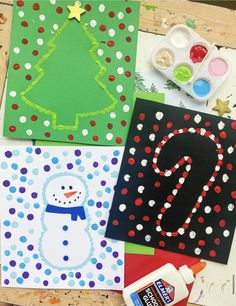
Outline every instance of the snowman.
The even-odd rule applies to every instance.
[[[88,196],[88,190],[85,181],[79,176],[66,173],[60,173],[49,178],[44,185],[43,194],[45,209],[42,214],[41,219],[43,231],[39,243],[39,249],[42,257],[46,263],[57,269],[76,269],[85,265],[91,257],[93,252],[93,244],[91,236],[89,232],[89,217],[87,211],[83,208]]]

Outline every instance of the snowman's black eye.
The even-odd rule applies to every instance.
[[[61,186],[61,189],[64,190],[65,190],[65,186]]]
[[[72,190],[74,188],[71,186],[69,186],[69,189]]]

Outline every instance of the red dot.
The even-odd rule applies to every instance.
[[[115,13],[112,11],[110,11],[108,15],[109,15],[110,18],[114,18],[115,17]]]
[[[145,148],[145,152],[148,154],[150,154],[152,150],[152,148],[148,146],[146,147]]]
[[[86,4],[85,7],[86,12],[87,11],[91,11],[91,5],[90,4]]]
[[[123,102],[127,101],[126,100],[126,98],[123,94],[121,97],[120,95],[120,100]]]
[[[44,136],[45,134],[45,137],[49,138],[51,135],[49,132],[45,132]]]
[[[203,217],[199,217],[198,220],[198,221],[200,224],[204,223],[204,218]]]
[[[115,226],[119,225],[119,221],[115,219],[112,221],[113,226],[114,225]]]
[[[168,195],[167,197],[167,201],[171,203],[172,201],[173,203],[174,197],[173,195],[172,195]]]
[[[215,205],[213,208],[213,209],[216,213],[220,213],[221,211],[221,206],[219,205]]]
[[[211,122],[209,121],[207,121],[203,124],[205,124],[205,127],[210,127],[211,126]]]
[[[189,115],[191,114],[185,114],[184,116],[184,120],[187,121],[189,120],[191,116]]]
[[[19,70],[20,69],[20,65],[18,64],[14,64],[13,67],[14,70]]]
[[[74,136],[70,134],[69,136],[68,134],[68,138],[69,140],[73,140],[74,138]]]
[[[35,56],[37,56],[39,54],[38,50],[33,50],[32,54]]]
[[[39,33],[43,33],[45,31],[43,27],[39,27],[38,30]]]
[[[178,248],[182,250],[184,250],[186,247],[184,243],[182,242],[181,241],[178,245]]]
[[[38,3],[34,3],[36,4],[33,4],[33,10],[39,10],[40,8],[40,7]]]
[[[127,195],[128,193],[128,189],[126,188],[122,188],[121,191],[122,196],[123,195]]]
[[[173,127],[173,123],[171,122],[169,122],[166,124],[167,128],[172,128]]]
[[[230,163],[229,163],[227,165],[226,164],[227,170],[232,171],[233,167],[234,166]]]
[[[227,133],[225,132],[220,132],[220,136],[222,139],[226,139],[227,137]]]
[[[133,158],[129,158],[128,161],[129,166],[130,165],[134,165],[135,163],[135,159]]]
[[[219,221],[219,226],[223,228],[223,226],[224,228],[226,224],[225,219],[224,221],[223,219]]]
[[[129,15],[132,11],[133,10],[129,7],[128,8],[127,6],[126,11]]]
[[[116,137],[116,142],[117,144],[121,144],[122,142],[122,138],[120,137]]]
[[[158,188],[161,186],[160,182],[158,181],[157,180],[154,184],[155,187]]]
[[[26,80],[30,81],[32,78],[32,76],[28,74],[28,75],[25,76]]]
[[[221,238],[215,238],[214,240],[214,244],[219,245],[220,245],[221,240],[219,239]]]
[[[111,58],[110,57],[106,57],[106,62],[110,63],[111,62]]]
[[[130,56],[125,56],[125,58],[124,58],[126,62],[130,62],[131,59]]]
[[[31,118],[32,121],[37,121],[38,119],[39,118],[35,115],[32,115]]]
[[[24,1],[18,0],[17,2],[17,6],[21,7],[24,6]]]
[[[236,129],[236,121],[233,121],[231,124],[231,128],[234,129]]]
[[[113,127],[114,126],[110,123],[109,124],[108,122],[107,127],[110,131]]]
[[[150,217],[146,215],[145,216],[144,215],[142,219],[144,219],[142,220],[146,222],[150,221]]]
[[[131,76],[131,72],[130,71],[126,71],[125,74],[126,77],[130,77]]]
[[[113,47],[115,44],[115,42],[113,41],[108,41],[107,45],[110,47]]]
[[[221,187],[219,186],[215,186],[214,189],[215,192],[217,193],[221,193]]]
[[[198,243],[199,246],[205,246],[206,244],[207,243],[203,240],[199,240]]]
[[[209,253],[210,257],[215,257],[216,256],[216,252],[213,250],[212,249]]]
[[[16,130],[16,126],[10,126],[9,129],[10,132],[15,132]]]
[[[128,232],[128,234],[130,237],[134,237],[135,235],[135,231],[131,230]]]
[[[124,23],[120,23],[119,25],[119,29],[123,30],[124,28],[125,30],[125,24]]]
[[[135,136],[134,138],[134,142],[137,143],[141,142],[140,141],[140,137],[139,136]]]
[[[132,37],[128,36],[127,35],[126,40],[129,44],[130,43],[132,39],[130,38]]]
[[[63,12],[63,8],[61,7],[57,7],[56,11],[58,14],[62,14]]]
[[[23,27],[28,27],[28,22],[24,21],[22,21],[21,24]]]
[[[140,113],[139,116],[139,118],[141,121],[145,120],[145,114],[144,113]]]
[[[234,199],[236,199],[236,191],[232,191],[231,193],[231,197]]]
[[[143,200],[140,198],[136,198],[135,201],[135,205],[137,206],[141,206],[143,204]]]
[[[99,30],[103,32],[106,31],[106,27],[103,23],[103,25],[100,25],[99,29],[101,29]]]
[[[26,39],[22,39],[22,44],[26,44],[24,45],[28,44],[28,40]]]
[[[136,217],[134,216],[136,215],[129,215],[129,220],[134,221]]]
[[[99,136],[95,135],[91,138],[96,142],[97,142],[99,138],[97,137]]]
[[[124,120],[122,120],[121,123],[122,126],[126,126],[127,124],[128,123]]]
[[[91,119],[90,124],[93,128],[96,124],[97,123],[93,120],[92,121]]]
[[[143,172],[138,172],[138,178],[143,178],[144,176]]]
[[[111,75],[108,77],[109,81],[115,81],[115,76],[113,75]]]
[[[14,110],[16,110],[20,107],[16,104],[12,104],[12,109]]]
[[[163,241],[159,241],[158,245],[159,243],[159,247],[165,247],[165,242]]]
[[[160,127],[156,124],[153,125],[153,130],[154,132],[158,132],[159,128]]]

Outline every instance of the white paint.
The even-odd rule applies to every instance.
[[[233,146],[230,146],[227,150],[228,153],[231,154],[235,151],[234,150]]]
[[[124,14],[121,12],[119,12],[117,16],[119,20],[122,20],[124,18]]]
[[[150,242],[151,240],[151,235],[146,235],[145,238],[146,242]]]
[[[54,24],[53,27],[54,30],[57,31],[59,27],[59,25],[58,24]]]
[[[101,12],[101,13],[105,11],[105,5],[104,4],[100,4],[99,7],[99,12]]]
[[[207,235],[208,234],[211,234],[213,232],[213,228],[209,226],[210,227],[207,227],[205,231]]]
[[[142,194],[145,189],[145,187],[143,186],[139,186],[138,188],[138,192]]]
[[[15,91],[10,91],[9,95],[12,97],[16,97],[16,95],[17,95]]]
[[[127,174],[125,176],[124,174],[124,179],[127,183],[130,179],[130,175],[128,174]]]
[[[109,29],[108,33],[110,37],[114,37],[116,33],[114,29]]]
[[[123,106],[123,111],[125,112],[129,112],[130,109],[129,104],[128,106],[127,104]]]
[[[229,176],[227,174],[223,174],[222,179],[225,184],[229,179]]]
[[[150,142],[151,141],[155,141],[155,134],[150,134],[149,137]]]
[[[18,16],[22,18],[23,16],[24,18],[24,12],[23,11],[19,11],[18,14]]]
[[[230,212],[234,210],[234,204],[230,203],[228,206],[228,209]]]
[[[27,118],[25,116],[21,116],[19,119],[19,122],[23,124],[27,122]]]
[[[122,74],[124,73],[124,68],[122,67],[118,67],[117,69],[117,73],[121,75]]]
[[[20,52],[20,48],[19,47],[15,47],[13,50],[15,54],[19,54]]]
[[[44,44],[44,42],[42,38],[38,38],[40,39],[37,39],[37,44],[40,46]]]
[[[218,129],[221,130],[225,127],[225,123],[221,121],[218,123]]]
[[[141,224],[137,224],[136,228],[139,232],[140,231],[143,229],[143,225]]]
[[[196,236],[196,232],[192,231],[189,233],[189,237],[192,239],[194,239]]]
[[[119,206],[119,210],[120,212],[124,212],[126,209],[127,208],[125,204],[120,204]]]
[[[82,131],[82,135],[85,136],[89,135],[88,134],[88,130],[87,129],[83,129]]]
[[[32,130],[30,129],[29,128],[26,132],[27,135],[30,136],[33,134]]]
[[[90,25],[92,28],[96,27],[97,23],[97,21],[93,19],[93,20],[90,21]]]
[[[116,113],[115,112],[111,112],[110,114],[110,118],[113,119],[117,118],[116,117]]]
[[[111,133],[107,133],[106,135],[106,139],[109,141],[111,141],[113,138],[113,134]]]
[[[146,167],[147,163],[147,161],[148,160],[144,159],[141,161],[141,165],[144,167]]]
[[[39,15],[40,22],[41,21],[45,21],[46,18],[44,14],[43,14]]]
[[[32,66],[30,63],[27,63],[23,66],[25,66],[25,69],[30,70]]]
[[[118,51],[116,53],[116,57],[117,59],[121,59],[123,56],[122,52]],[[118,69],[119,69],[119,68],[118,67]],[[122,67],[122,69],[123,69],[123,68]]]
[[[164,116],[162,112],[157,112],[155,116],[156,118],[156,119],[160,121],[163,117]]]
[[[148,204],[151,208],[152,207],[155,205],[155,201],[153,200],[149,200]]]
[[[104,50],[100,49],[98,49],[97,52],[98,55],[101,56],[104,54]]]
[[[134,155],[136,151],[136,149],[134,148],[130,148],[129,150],[130,154]]]
[[[118,85],[116,88],[116,90],[118,93],[122,93],[123,91],[123,86],[122,85]]]
[[[196,116],[195,114],[194,120],[196,124],[197,122],[197,124],[201,122],[202,118],[198,113]]]
[[[128,31],[131,32],[133,32],[135,28],[134,27],[133,25],[129,25],[128,27]]]
[[[205,213],[208,214],[211,212],[212,208],[210,206],[206,206],[204,209]]]
[[[140,132],[143,128],[143,123],[142,125],[141,123],[137,125],[137,128]]]

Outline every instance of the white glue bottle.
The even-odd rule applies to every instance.
[[[123,291],[123,297],[125,302],[127,306],[163,306],[167,305],[169,306],[173,305],[187,297],[189,293],[186,284],[191,284],[195,280],[194,276],[202,270],[203,270],[206,264],[205,262],[200,262],[190,267],[190,268],[186,265],[181,266],[178,271],[172,264],[167,264],[158,269],[135,282],[127,287]]]

